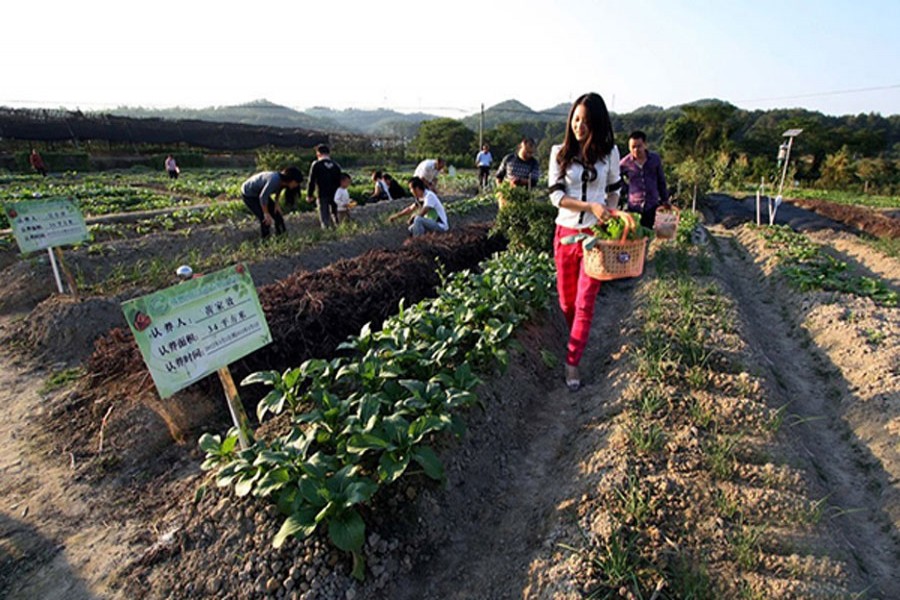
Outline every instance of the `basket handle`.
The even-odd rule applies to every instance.
[[[616,210],[617,209],[609,209],[608,211],[612,217],[620,217],[623,219],[625,226],[624,225],[622,236],[619,242],[624,242],[627,240],[628,236],[635,228],[634,218],[629,213]]]

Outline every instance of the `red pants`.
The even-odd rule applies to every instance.
[[[560,305],[570,330],[570,336],[568,341],[566,363],[572,366],[578,366],[588,341],[596,297],[600,289],[601,282],[586,275],[582,268],[583,249],[580,243],[564,245],[559,242],[562,237],[580,232],[579,230],[571,229],[557,225],[554,243],[554,255],[557,271],[557,287]]]

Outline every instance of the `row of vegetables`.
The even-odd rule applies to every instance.
[[[218,487],[233,487],[237,496],[252,495],[275,502],[286,519],[272,542],[278,547],[291,536],[306,537],[322,526],[335,546],[354,555],[354,577],[363,578],[364,563],[361,551],[365,538],[365,523],[359,510],[381,489],[414,470],[438,480],[443,478],[443,468],[435,450],[442,434],[461,435],[465,428],[462,411],[480,402],[475,393],[481,376],[505,367],[515,327],[548,305],[554,282],[553,266],[547,255],[525,251],[503,253],[484,263],[480,273],[460,272],[444,280],[437,297],[400,310],[376,332],[365,326],[359,335],[348,339],[342,347],[349,355],[331,360],[310,360],[283,373],[270,371],[250,375],[243,383],[264,383],[272,388],[256,409],[260,420],[274,417],[277,428],[286,430],[281,436],[257,441],[246,450],[238,450],[236,430],[222,437],[206,433],[199,442],[207,457],[202,468],[214,471]]]
[[[900,297],[879,278],[854,274],[847,263],[834,257],[803,234],[794,231],[786,224],[764,227],[759,227],[758,231],[770,249],[774,250],[779,260],[781,270],[791,284],[803,292],[817,289],[843,292],[870,298],[877,303],[884,306],[897,306]]]

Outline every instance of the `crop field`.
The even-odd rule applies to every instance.
[[[287,235],[264,243],[238,195],[245,172],[214,170],[185,174],[175,182],[154,173],[66,174],[55,178],[7,177],[0,202],[59,196],[76,197],[93,239],[61,253],[71,290],[58,295],[46,252],[21,256],[10,237],[0,247],[3,291],[0,295],[0,385],[7,414],[0,422],[0,595],[9,598],[169,598],[426,599],[587,598],[678,599],[899,598],[900,578],[900,263],[875,242],[891,245],[898,217],[881,207],[838,204],[823,198],[785,202],[774,226],[756,226],[753,200],[710,194],[695,213],[684,209],[674,240],[652,240],[642,276],[603,283],[582,368],[584,386],[573,394],[563,383],[566,327],[556,303],[554,265],[547,251],[523,249],[497,230],[497,200],[479,193],[469,171],[441,182],[452,230],[410,239],[403,225],[386,220],[408,200],[367,204],[368,171],[353,171],[353,221],[323,232],[309,208],[287,214]],[[173,285],[177,265],[207,273],[240,262],[248,265],[273,342],[230,365],[254,433],[250,446],[242,449],[217,378],[209,377],[162,401],[122,314],[121,302]]]

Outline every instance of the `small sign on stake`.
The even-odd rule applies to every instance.
[[[15,203],[5,204],[4,208],[20,250],[24,254],[48,248],[80,243],[88,239],[88,232],[83,216],[72,200],[67,198],[56,198],[43,200],[29,200]]]
[[[59,246],[77,244],[87,240],[89,236],[84,218],[72,199],[66,198],[52,198],[44,200],[30,200],[4,205],[4,211],[9,221],[18,245],[22,254],[47,249],[57,288],[60,293],[64,292],[56,259],[53,252],[55,247],[61,266],[62,257]],[[65,271],[72,293],[77,294],[74,282],[69,273]]]
[[[272,339],[249,272],[242,263],[214,273],[191,279],[166,289],[122,303],[122,309],[161,397],[165,398],[214,372],[219,373],[234,422],[240,433],[241,446],[246,448],[252,439],[249,422],[228,369],[229,364],[270,343]]]

